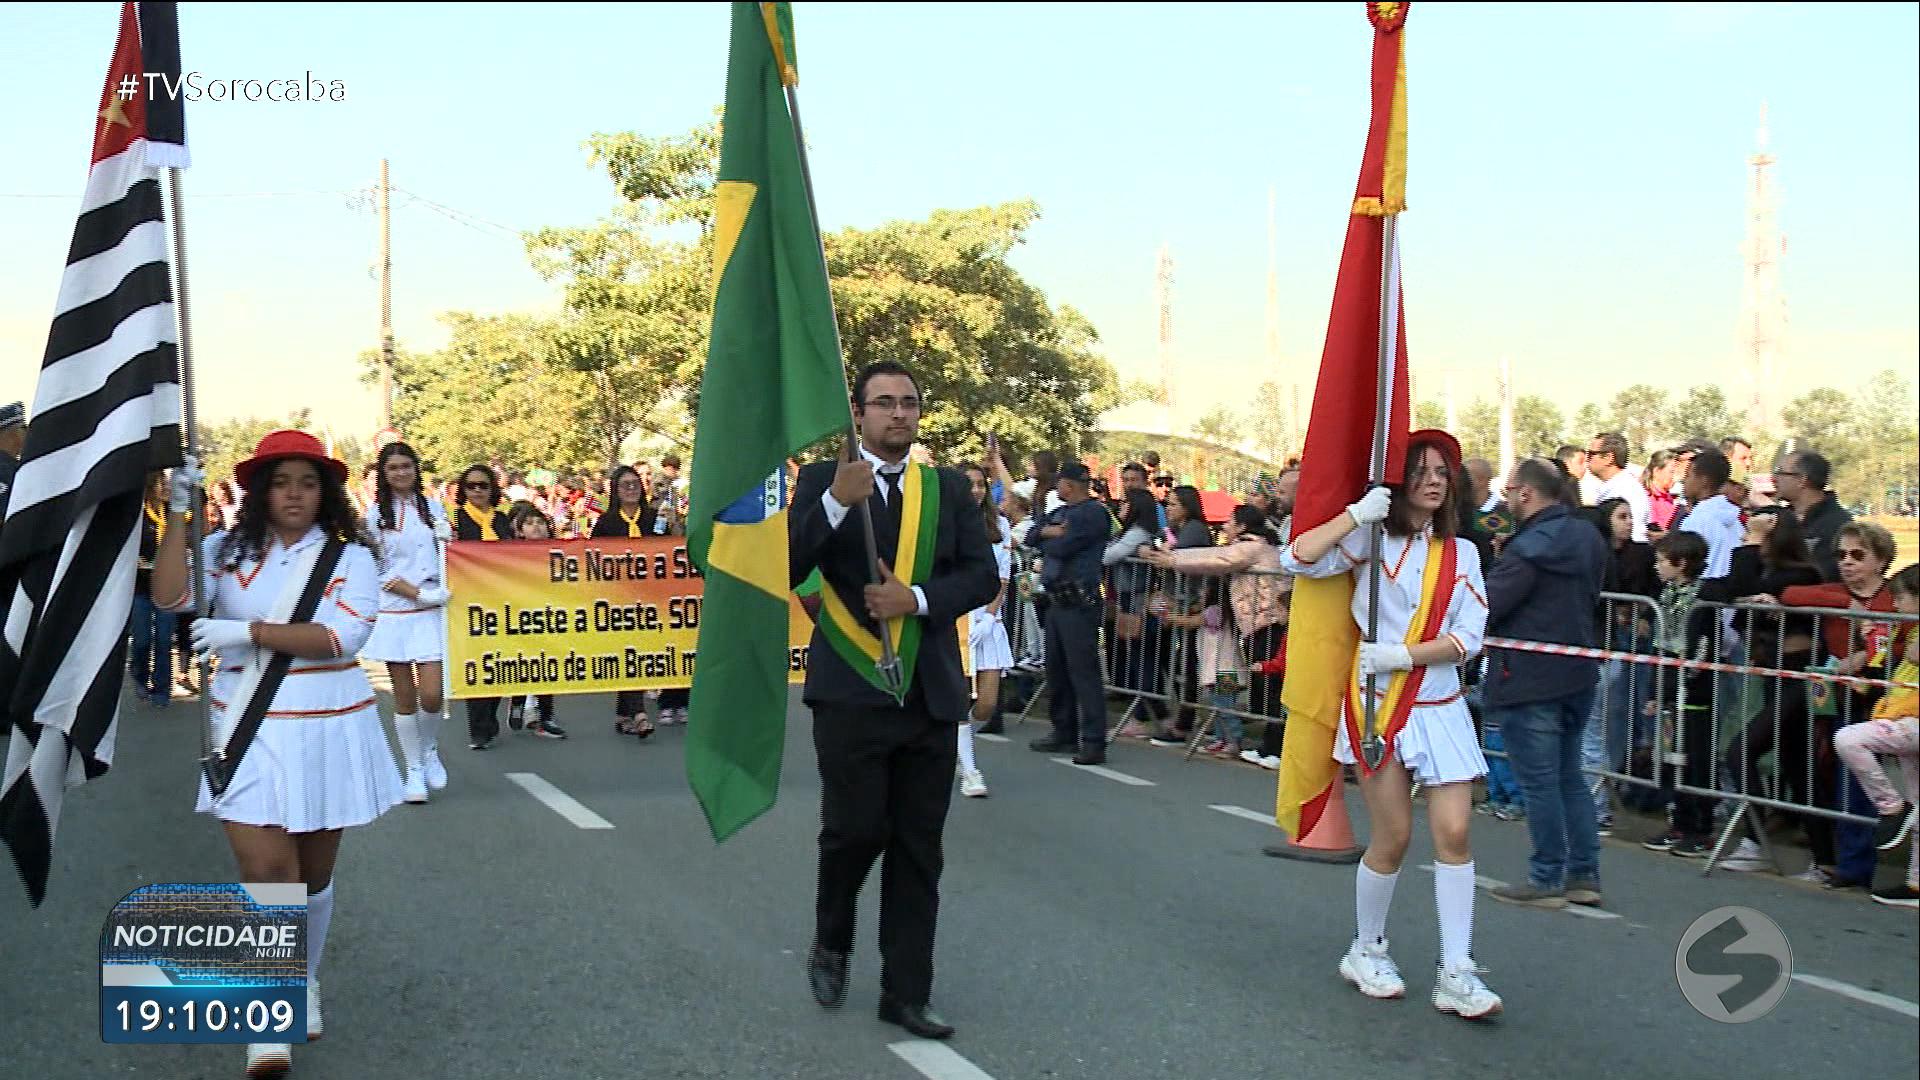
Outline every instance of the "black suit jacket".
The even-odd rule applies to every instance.
[[[969,712],[968,688],[960,657],[956,623],[961,616],[992,601],[999,587],[996,565],[965,474],[939,468],[940,500],[930,578],[920,584],[928,605],[912,685],[917,688],[930,716],[957,723]],[[825,460],[801,469],[789,515],[789,550],[791,584],[797,586],[818,567],[826,588],[832,588],[868,631],[877,633],[876,625],[866,614],[864,591],[869,574],[858,507],[851,508],[838,529],[831,528],[821,498],[831,485],[838,463]],[[816,626],[812,639],[803,698],[808,705],[879,707],[893,705],[893,700],[847,666]],[[878,554],[894,570],[899,534],[889,519],[885,503],[877,493],[871,498]]]

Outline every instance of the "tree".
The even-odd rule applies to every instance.
[[[1435,428],[1443,428],[1445,424],[1445,409],[1440,403],[1428,400],[1419,402],[1414,406],[1413,425],[1416,430]]]
[[[1481,457],[1499,465],[1499,410],[1497,404],[1482,398],[1477,398],[1460,413],[1460,430],[1454,434],[1460,440],[1464,457]]]
[[[424,454],[461,463],[487,453],[530,464],[572,468],[609,463],[638,431],[671,441],[695,411],[710,319],[713,201],[719,142],[717,122],[674,137],[598,133],[587,142],[589,161],[609,173],[620,199],[609,215],[592,226],[546,228],[526,235],[527,252],[537,272],[563,286],[564,306],[559,317],[448,315],[456,339],[442,352],[408,359],[397,416]],[[908,360],[923,382],[922,439],[940,460],[978,459],[990,430],[1013,452],[1047,448],[1074,455],[1099,415],[1122,399],[1112,367],[1096,352],[1097,336],[1090,322],[1069,306],[1054,306],[1007,262],[1040,214],[1034,202],[1023,201],[973,209],[936,211],[927,219],[838,232],[823,238],[845,358],[852,370],[879,358]],[[501,422],[501,407],[487,403],[497,389],[522,410]]]
[[[1568,442],[1584,446],[1597,434],[1606,429],[1606,418],[1599,405],[1590,402],[1582,405],[1575,413],[1567,434]]]
[[[1238,442],[1241,434],[1241,420],[1230,410],[1222,406],[1214,409],[1199,419],[1194,425],[1194,433],[1199,439],[1226,446],[1231,446]]]
[[[310,410],[301,409],[285,420],[252,417],[238,418],[216,424],[202,425],[198,434],[198,446],[201,465],[210,483],[230,478],[235,464],[252,456],[261,438],[273,430],[304,427],[310,417]]]
[[[1250,419],[1251,437],[1255,449],[1269,461],[1280,462],[1290,449],[1290,433],[1286,407],[1280,386],[1276,382],[1268,381],[1261,384],[1257,390]]]
[[[1565,426],[1564,416],[1556,405],[1539,395],[1523,395],[1516,399],[1514,409],[1514,452],[1519,457],[1540,455],[1552,456],[1561,444]]]
[[[1795,398],[1783,411],[1782,418],[1788,435],[1795,440],[1797,450],[1816,450],[1831,459],[1848,456],[1851,448],[1854,403],[1844,392],[1831,387],[1821,387]]]
[[[1691,388],[1685,397],[1668,412],[1667,431],[1682,438],[1704,438],[1715,442],[1738,433],[1743,428],[1743,420],[1732,413],[1721,388],[1709,385]]]
[[[1871,378],[1856,396],[1854,407],[1854,443],[1857,450],[1856,459],[1840,472],[1838,485],[1847,497],[1883,513],[1908,503],[1920,469],[1913,395],[1909,384],[1892,370],[1883,370]]]
[[[1667,391],[1645,384],[1634,384],[1616,394],[1612,401],[1608,419],[1609,429],[1623,435],[1628,440],[1630,457],[1637,457],[1646,452],[1653,439],[1667,430]]]

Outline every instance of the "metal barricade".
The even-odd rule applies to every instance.
[[[1890,647],[1897,627],[1915,627],[1920,617],[1854,609],[1789,608],[1773,604],[1699,602],[1688,612],[1687,626],[1672,627],[1648,598],[1604,593],[1601,647],[1588,649],[1489,637],[1486,648],[1582,656],[1603,662],[1582,764],[1597,784],[1656,789],[1684,815],[1711,814],[1713,842],[1702,871],[1710,874],[1738,839],[1752,839],[1765,861],[1779,867],[1759,811],[1768,810],[1796,816],[1814,838],[1838,825],[1870,827],[1877,817],[1831,749],[1834,732],[1867,718],[1878,692],[1907,686],[1890,680],[1899,660]],[[1645,624],[1622,607],[1647,609]],[[1498,748],[1487,748],[1489,757],[1506,757]],[[1830,646],[1837,642],[1846,655],[1836,655]],[[1620,768],[1624,743],[1627,768]]]

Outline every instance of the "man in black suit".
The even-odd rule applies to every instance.
[[[852,406],[862,435],[858,459],[812,463],[800,471],[790,512],[790,572],[796,585],[818,568],[823,579],[821,616],[812,639],[803,699],[814,712],[814,736],[823,790],[815,937],[808,974],[816,1002],[832,1009],[844,1003],[857,895],[876,858],[884,855],[879,936],[883,960],[879,1017],[923,1038],[949,1038],[954,1031],[929,1009],[944,825],[956,770],[958,725],[969,717],[969,692],[961,661],[957,619],[992,600],[1000,587],[994,560],[964,473],[909,465],[921,411],[918,385],[904,365],[884,360],[864,368],[853,385]],[[883,620],[891,620],[906,682],[898,700],[885,690],[870,655]],[[870,507],[883,581],[872,585],[858,504]],[[910,534],[922,568],[894,565]],[[937,499],[937,510],[921,516],[902,515],[906,504]]]

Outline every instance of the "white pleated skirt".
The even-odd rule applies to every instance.
[[[374,628],[359,655],[366,659],[385,662],[441,662],[445,656],[446,624],[444,607],[409,612],[382,612],[377,616]]]
[[[1442,704],[1414,708],[1394,743],[1394,754],[1418,783],[1430,786],[1473,781],[1488,772],[1487,762],[1477,741],[1471,714],[1463,698]],[[1353,765],[1359,762],[1350,745],[1346,725],[1342,722],[1337,731],[1333,758],[1342,764]]]
[[[1003,672],[1011,669],[1014,665],[1008,634],[1001,620],[992,620],[992,625],[972,648],[974,670]],[[986,618],[976,612],[972,617],[976,620]]]
[[[402,782],[376,706],[370,702],[364,707],[344,714],[318,717],[267,716],[238,767],[227,791],[215,802],[203,776],[200,781],[196,811],[241,824],[281,827],[292,834],[367,825],[402,800]]]

